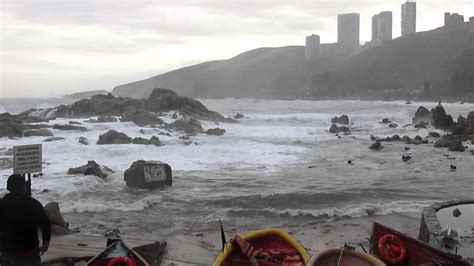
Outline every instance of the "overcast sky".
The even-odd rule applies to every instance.
[[[102,89],[110,90],[117,85],[143,79],[181,67],[209,60],[229,58],[247,50],[262,47],[274,47],[292,45],[304,45],[305,35],[319,34],[323,43],[337,41],[337,13],[357,12],[361,14],[361,42],[369,41],[371,33],[371,17],[375,14],[387,10],[393,12],[394,37],[400,36],[400,6],[403,1],[383,0],[182,0],[113,0],[106,1],[91,0],[0,0],[1,10],[1,78],[0,97],[51,97],[79,91]],[[474,0],[417,0],[418,31],[429,30],[443,25],[443,15],[445,11],[462,13],[467,18],[474,15]]]

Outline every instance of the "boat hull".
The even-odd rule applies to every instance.
[[[331,249],[322,250],[308,262],[307,266],[337,266],[335,265],[344,266],[383,266],[387,264],[374,257],[368,254],[353,250],[350,250],[342,248],[329,248]]]
[[[279,229],[267,229],[252,232],[243,236],[242,238],[251,244],[256,249],[262,248],[278,250],[291,250],[301,257],[301,265],[305,265],[310,256],[306,249],[295,239],[290,235],[284,231]],[[251,261],[243,255],[241,253],[235,245],[231,243],[227,243],[223,251],[221,252],[212,265],[215,266],[251,266]],[[274,263],[263,261],[258,261],[259,266],[277,265]],[[295,263],[294,265],[300,265]]]
[[[389,234],[399,237],[406,247],[406,258],[402,265],[411,266],[429,265],[434,263],[440,265],[456,265],[458,266],[471,265],[453,254],[446,253],[438,249],[432,247],[416,239],[407,236],[399,232],[378,223],[373,223],[371,239],[371,253],[380,256],[378,249],[378,241],[383,236]]]
[[[149,266],[145,259],[144,259],[137,253],[130,248],[121,240],[119,240],[109,245],[106,249],[96,256],[87,262],[86,266],[107,266],[113,260],[119,257],[121,257],[132,262],[136,266]]]

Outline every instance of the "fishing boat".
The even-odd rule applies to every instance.
[[[278,265],[287,266],[304,266],[310,257],[309,253],[299,242],[286,232],[280,229],[268,229],[251,232],[241,237],[237,235],[232,238],[223,248],[223,250],[214,261],[213,266],[265,266],[274,266]]]
[[[320,251],[317,255],[311,258],[307,265],[310,266],[385,266],[386,264],[377,258],[366,253],[361,252],[354,249],[350,247],[334,247],[336,248],[331,248]]]
[[[375,222],[372,227],[371,244],[371,253],[381,258],[389,265],[402,265],[411,266],[434,265],[446,265],[467,266],[471,264],[461,259],[460,256],[442,251],[426,244],[418,240],[405,235],[395,230]]]
[[[130,248],[121,240],[117,240],[109,245],[105,250],[87,262],[87,266],[145,266],[149,266],[145,259],[144,259],[137,253]]]

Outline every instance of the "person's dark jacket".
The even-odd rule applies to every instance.
[[[0,231],[1,239],[0,239],[2,251],[16,253],[30,252],[38,249],[39,244],[38,233],[38,228],[41,229],[43,240],[49,241],[51,237],[51,223],[41,203],[35,199],[28,196],[14,193],[9,193],[2,199],[0,199]]]

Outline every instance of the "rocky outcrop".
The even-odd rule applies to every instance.
[[[225,119],[222,115],[216,112],[208,110],[202,103],[196,100],[186,97],[178,96],[174,91],[160,88],[155,88],[152,92],[150,96],[145,101],[144,109],[153,112],[167,111],[174,110],[178,110],[181,115],[191,117],[195,119],[217,121],[224,121]]]
[[[210,128],[212,129],[208,129],[205,133],[208,135],[214,135],[219,136],[224,135],[226,131],[224,130],[226,129],[216,128]]]
[[[168,164],[158,161],[148,161],[140,160],[134,162],[129,169],[126,170],[124,174],[124,179],[127,185],[127,186],[131,187],[147,189],[153,189],[165,186],[172,186],[172,172],[171,168]]]
[[[173,130],[186,133],[188,135],[196,135],[199,133],[203,133],[204,131],[201,124],[198,120],[191,118],[187,119],[180,119],[173,122],[174,123],[166,124],[164,127],[169,130]]]
[[[134,138],[132,142],[133,144],[150,145],[161,146],[163,145],[158,137],[154,136],[153,136],[149,139],[142,138],[140,137]]]
[[[154,114],[147,111],[140,109],[141,110],[136,109],[138,110],[133,110],[123,113],[122,116],[121,121],[124,122],[133,122],[138,126],[143,127],[149,125],[161,125],[165,122]]]
[[[71,125],[63,125],[55,124],[54,126],[53,124],[53,129],[61,130],[66,131],[79,131],[84,132],[88,131],[87,128],[81,126]]]
[[[431,122],[432,116],[431,112],[426,108],[422,106],[419,106],[417,110],[413,119],[413,124],[418,124],[421,122],[427,124]]]
[[[23,131],[23,135],[24,137],[41,136],[46,137],[53,136],[53,134],[50,130],[46,129],[31,129]]]
[[[52,233],[55,235],[65,235],[69,234],[68,224],[64,219],[61,213],[59,205],[57,202],[51,202],[47,204],[46,204],[44,208],[46,213],[47,214],[52,226]]]
[[[344,114],[339,117],[337,117],[337,116],[331,119],[331,123],[335,124],[339,124],[348,125],[349,123],[349,118],[348,116]]]
[[[444,108],[443,108],[441,104],[440,104],[431,110],[432,118],[432,123],[435,128],[441,129],[447,131],[451,130],[454,126],[454,122],[452,117],[451,115],[447,115]]]
[[[111,94],[105,95],[96,95],[88,99],[82,99],[68,106],[64,105],[54,108],[55,112],[58,117],[81,117],[104,116],[122,116],[127,113],[136,114],[136,110],[140,110],[141,114],[152,112],[178,111],[181,115],[198,119],[214,121],[225,121],[224,117],[218,113],[209,110],[200,102],[190,98],[179,96],[173,91],[165,89],[154,89],[150,96],[146,99],[138,99],[115,97]],[[142,120],[137,119],[141,125]],[[156,122],[150,121],[154,124],[160,124]]]
[[[113,130],[109,130],[109,131],[99,136],[99,140],[97,142],[98,145],[113,144],[127,144],[132,143],[132,138],[128,137],[126,134]]]
[[[30,127],[24,124],[18,116],[12,115],[8,113],[2,113],[4,114],[0,114],[0,137],[8,137],[10,138],[23,137],[23,131],[29,129],[30,129]]]
[[[113,171],[109,168],[98,164],[94,161],[87,161],[89,162],[85,165],[78,167],[74,168],[70,168],[67,173],[67,174],[71,174],[73,175],[77,174],[90,175],[94,175],[101,178],[106,178],[107,176],[106,172],[113,173]]]

